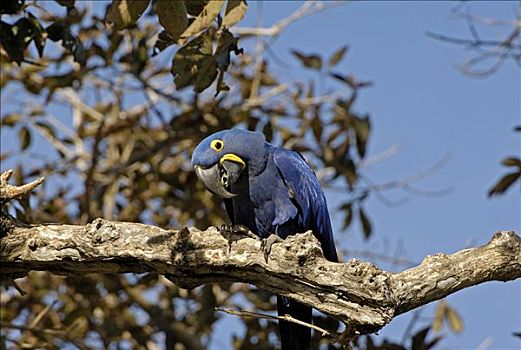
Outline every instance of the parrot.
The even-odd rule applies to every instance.
[[[232,128],[214,133],[202,140],[195,148],[192,154],[191,163],[197,177],[210,192],[222,199],[232,227],[245,227],[263,241],[275,238],[272,242],[285,239],[289,235],[311,230],[320,243],[325,259],[334,262],[338,261],[325,195],[314,172],[300,153],[268,143],[262,133],[236,128]],[[311,341],[311,328],[285,321],[279,321],[279,332],[282,350],[309,350]],[[285,297],[277,296],[277,310],[279,315],[288,315],[310,324],[312,323],[312,308]],[[265,260],[271,248],[270,243],[265,251]]]

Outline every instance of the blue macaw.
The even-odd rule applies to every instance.
[[[239,129],[231,129],[214,133],[203,140],[195,149],[192,156],[192,165],[198,177],[209,191],[224,199],[225,207],[232,225],[243,225],[260,238],[266,239],[273,234],[283,239],[292,234],[312,230],[320,242],[325,258],[334,262],[338,262],[325,196],[313,171],[299,153],[267,143],[263,134]],[[309,328],[293,323],[281,321],[278,326],[283,350],[305,350],[310,348],[311,332]],[[308,323],[312,322],[312,308],[283,297],[277,296],[277,307],[279,315],[289,314],[293,317]]]

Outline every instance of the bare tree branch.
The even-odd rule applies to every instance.
[[[274,244],[267,263],[264,258],[260,240],[245,238],[230,243],[214,226],[203,231],[196,228],[184,228],[180,230],[166,230],[158,227],[136,223],[114,222],[98,219],[85,226],[52,224],[32,225],[21,225],[14,223],[0,232],[0,279],[9,280],[33,270],[42,270],[62,274],[115,273],[133,272],[140,273],[152,271],[165,276],[181,287],[192,288],[207,282],[224,281],[236,281],[254,284],[273,293],[293,299],[315,308],[344,322],[353,334],[365,334],[375,332],[387,324],[396,316],[465,288],[488,281],[507,281],[521,278],[521,238],[512,231],[497,232],[490,242],[484,246],[463,250],[450,255],[438,254],[426,257],[419,266],[397,273],[386,272],[368,262],[352,259],[344,263],[335,263],[325,260],[319,243],[311,232],[290,236],[281,243]],[[2,192],[7,183],[2,181]]]
[[[239,281],[253,284],[277,294],[291,298],[311,306],[344,322],[361,333],[369,333],[378,330],[398,315],[467,287],[491,280],[507,281],[521,277],[521,239],[512,231],[498,232],[486,246],[464,250],[451,255],[439,254],[427,257],[420,266],[395,274],[386,272],[369,263],[353,259],[341,264],[327,261],[323,258],[319,243],[310,232],[289,237],[282,243],[274,244],[268,264],[264,260],[259,241],[247,238],[234,242],[229,253],[228,241],[213,226],[204,231],[194,228],[168,231],[157,227],[134,223],[113,222],[97,219],[90,224],[83,226],[48,224],[14,228],[0,239],[0,262],[2,266],[0,277],[36,270],[44,270],[61,274],[113,273],[133,272],[140,273],[152,271],[163,274],[180,286],[191,288],[210,281]]]
[[[5,329],[16,329],[20,331],[28,331],[36,334],[40,334],[44,336],[52,336],[60,338],[67,342],[71,343],[73,345],[77,348],[81,350],[88,350],[89,348],[83,344],[74,340],[69,334],[67,330],[63,329],[55,330],[57,329],[48,329],[31,326],[24,326],[0,321],[0,326]],[[23,346],[22,348],[27,348],[27,346]]]
[[[463,19],[467,23],[468,29],[471,35],[471,39],[450,36],[427,31],[426,36],[443,42],[461,45],[476,53],[458,68],[463,72],[461,73],[476,77],[487,77],[498,71],[505,62],[509,59],[513,61],[519,66],[521,66],[521,55],[519,51],[521,48],[519,41],[521,34],[521,11],[515,20],[487,18],[482,17],[471,14],[471,6],[466,4],[456,8],[454,12],[457,18]],[[481,26],[506,26],[507,30],[501,39],[483,39],[477,24],[481,24]]]
[[[325,10],[337,6],[343,5],[347,2],[335,1],[328,3],[321,1],[310,1],[305,3],[289,16],[280,20],[271,26],[266,28],[256,27],[235,27],[231,29],[232,33],[245,37],[252,36],[259,36],[276,37],[287,27],[294,22],[308,16]]]
[[[46,180],[42,177],[37,179],[30,183],[20,186],[13,186],[7,183],[13,172],[12,170],[8,170],[0,175],[0,202],[6,203],[13,199],[19,198],[20,196],[25,195],[31,191]]]

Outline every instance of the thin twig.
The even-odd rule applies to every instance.
[[[288,84],[280,84],[269,90],[260,97],[249,98],[243,102],[240,106],[241,110],[245,111],[250,109],[254,107],[262,106],[270,99],[281,94],[282,94],[288,90]]]
[[[448,161],[451,157],[450,153],[446,153],[441,159],[436,162],[431,166],[411,176],[398,180],[389,181],[384,183],[378,184],[373,183],[365,177],[363,178],[365,181],[370,183],[367,189],[378,191],[383,191],[391,189],[400,188],[404,190],[413,194],[417,193],[417,194],[421,193],[424,195],[446,195],[452,189],[448,188],[440,190],[431,191],[416,189],[410,184],[426,178],[439,171]]]
[[[436,33],[429,31],[425,31],[425,35],[430,38],[446,42],[461,45],[465,45],[471,47],[476,47],[491,46],[495,47],[500,46],[505,42],[501,40],[489,40],[469,39],[459,38],[445,35]],[[521,48],[521,45],[511,45],[514,47]]]
[[[10,323],[0,321],[0,327],[4,328],[20,330],[21,331],[28,331],[34,333],[58,337],[74,345],[81,350],[87,350],[89,349],[85,344],[80,343],[73,339],[68,335],[66,330],[56,329],[46,329],[34,327],[18,325]]]
[[[323,11],[327,9],[346,4],[346,2],[336,1],[327,3],[320,1],[312,2],[310,1],[305,3],[289,16],[280,20],[271,26],[266,28],[254,27],[236,27],[231,29],[232,33],[245,37],[252,36],[263,36],[276,37],[288,26],[296,21],[313,14]]]
[[[98,121],[105,119],[104,115],[95,109],[89,106],[83,102],[81,100],[74,91],[73,89],[69,88],[57,90],[57,94],[61,97],[65,99],[65,101],[73,107],[78,109],[89,116]]]
[[[260,35],[257,39],[256,51],[255,53],[254,74],[249,97],[250,100],[256,99],[259,95],[260,84],[262,76],[262,69],[264,62],[264,52],[265,44]],[[264,19],[263,2],[258,2],[257,4],[258,10],[257,27],[261,27],[263,23]]]
[[[57,302],[57,300],[54,300],[53,302],[45,307],[29,324],[28,327],[33,328],[37,326],[45,317],[54,306]]]
[[[254,312],[240,310],[236,310],[228,308],[216,307],[215,310],[227,313],[233,315],[241,317],[248,317],[265,319],[272,320],[280,320],[289,322],[301,325],[315,330],[321,333],[322,336],[336,336],[339,335],[335,332],[326,330],[322,328],[317,326],[297,319],[289,315],[277,316],[267,314],[263,314]]]
[[[452,188],[448,187],[437,190],[427,190],[414,187],[412,184],[413,183],[426,178],[439,171],[450,158],[450,154],[448,153],[438,161],[428,168],[408,177],[402,179],[394,180],[382,183],[375,183],[366,176],[360,176],[360,180],[367,185],[356,188],[362,193],[369,192],[373,194],[385,205],[391,207],[399,206],[404,204],[410,199],[406,196],[396,200],[392,200],[384,196],[383,192],[395,189],[399,189],[409,194],[418,196],[429,197],[442,197],[452,193]],[[322,186],[325,190],[342,191],[349,192],[349,187],[342,185],[330,185],[324,182]]]
[[[466,20],[471,39],[458,38],[430,32],[426,32],[426,36],[445,42],[459,45],[463,45],[478,53],[458,68],[463,73],[470,76],[482,78],[490,76],[497,72],[503,65],[508,58],[512,59],[517,65],[521,67],[521,56],[518,52],[521,48],[518,40],[521,34],[521,18],[519,15],[516,20],[505,20],[479,17],[471,14],[471,6],[463,6],[457,8],[454,12],[457,18]],[[511,31],[505,37],[503,40],[484,40],[480,34],[478,29],[475,23],[480,23],[487,26],[498,26],[498,25],[511,27]]]
[[[358,167],[359,169],[368,167],[381,162],[392,157],[393,156],[399,153],[400,147],[397,145],[392,145],[383,151],[377,154],[368,157],[362,160],[358,163]]]

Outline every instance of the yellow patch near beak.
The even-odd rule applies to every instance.
[[[228,154],[224,154],[220,159],[219,163],[221,164],[225,161],[231,161],[240,164],[243,169],[246,167],[246,163],[238,156],[232,153],[226,153]]]

